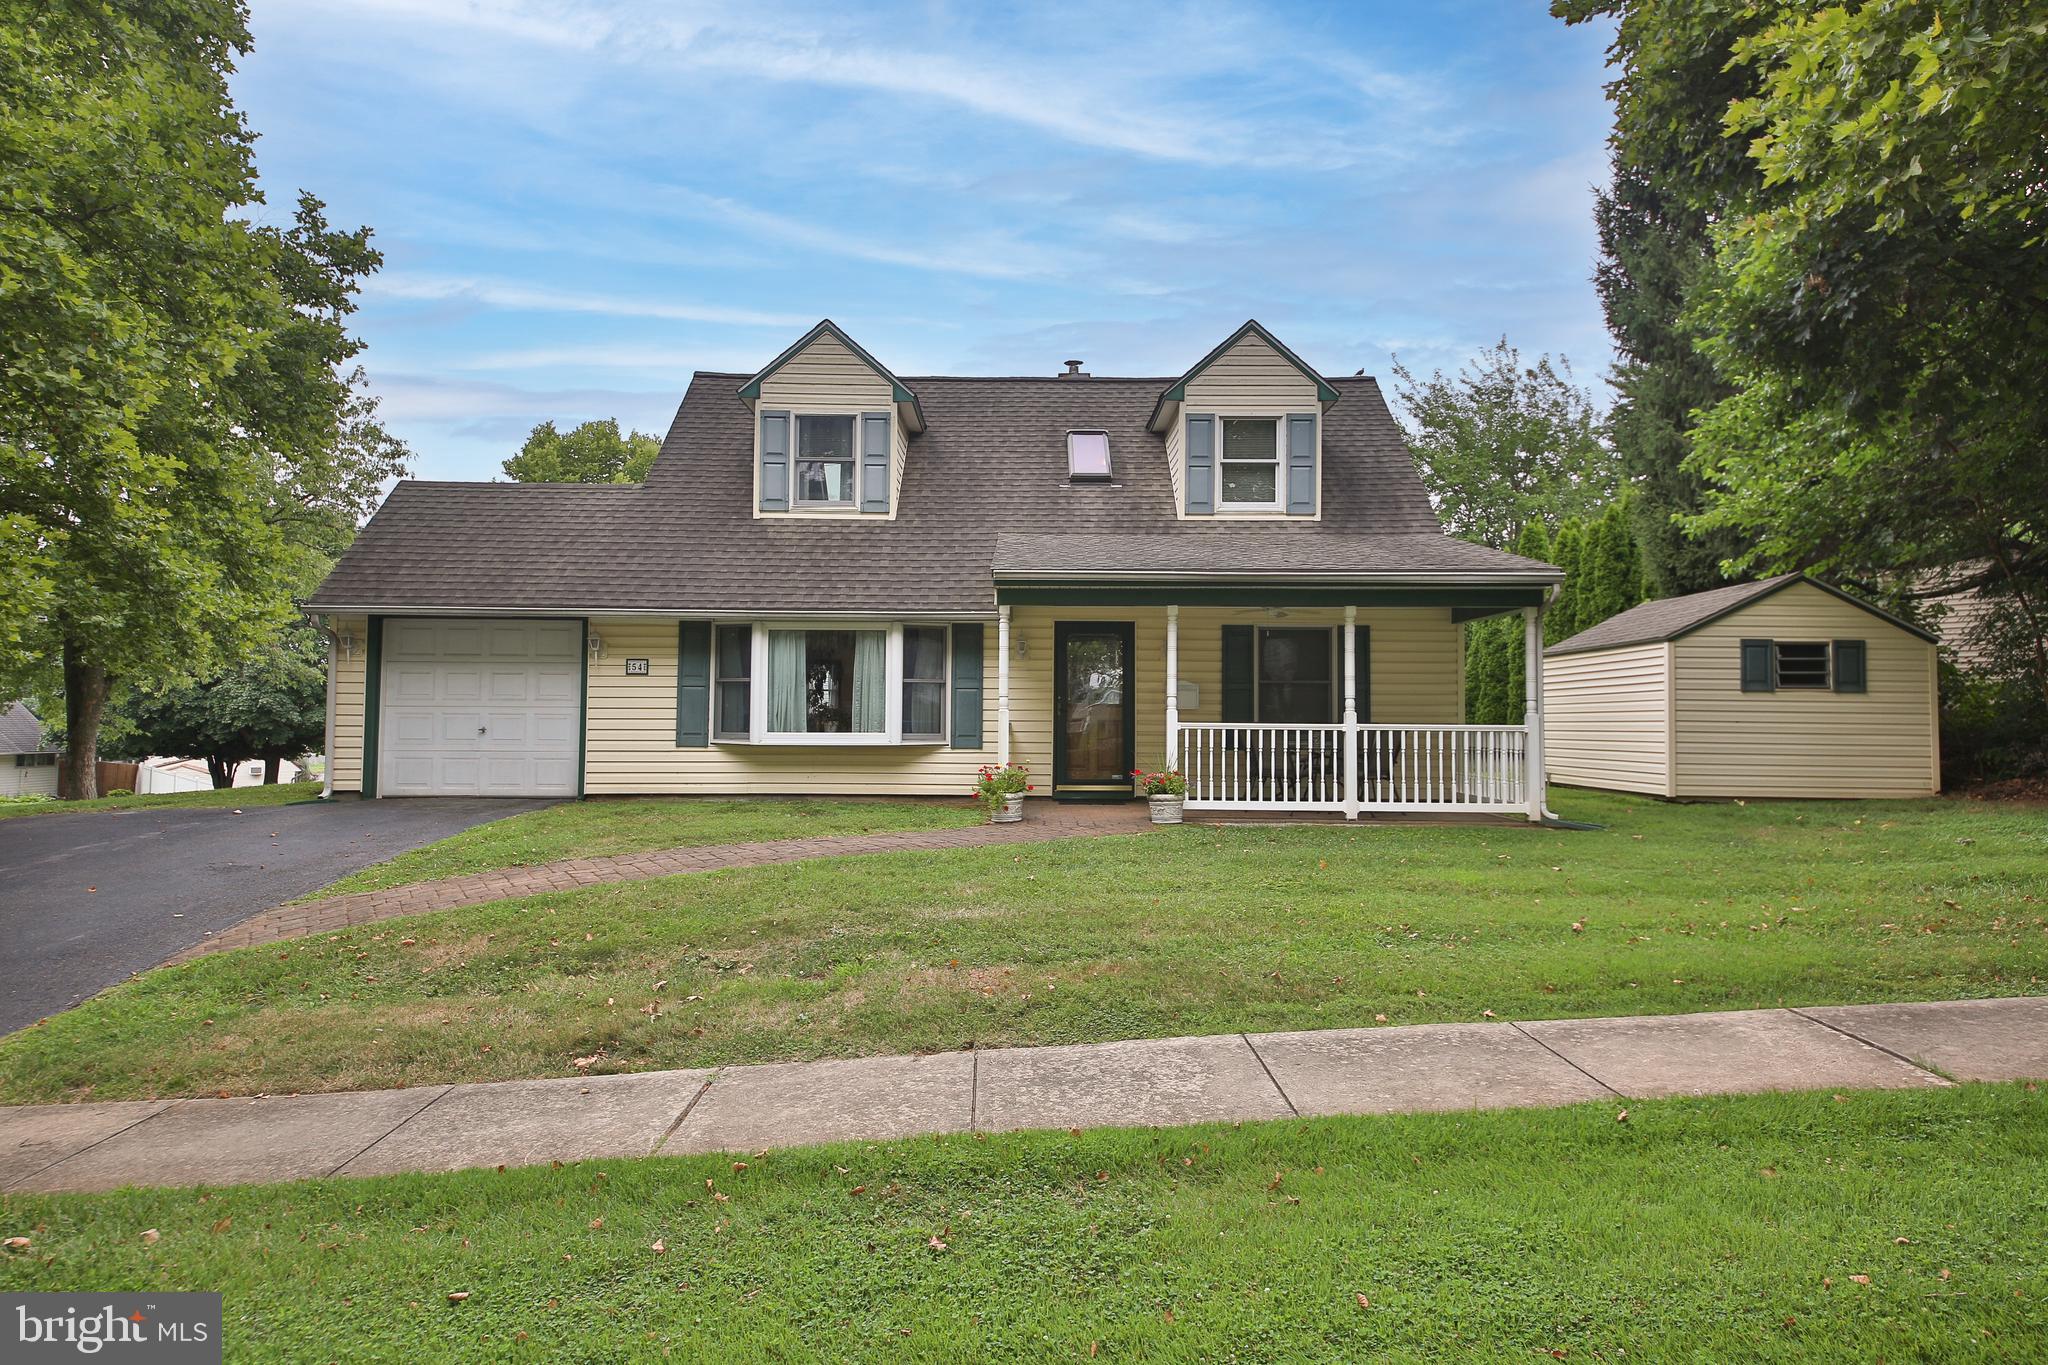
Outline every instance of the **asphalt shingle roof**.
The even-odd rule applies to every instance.
[[[1806,581],[1914,634],[1932,640],[1934,636],[1863,601],[1801,573],[1789,573],[1742,584],[1729,585],[1692,594],[1641,603],[1545,649],[1546,656],[1665,641],[1676,638],[1766,596],[1795,581]]]
[[[56,752],[42,741],[43,728],[40,721],[24,702],[0,704],[0,754]]]
[[[695,375],[644,486],[401,482],[310,601],[312,608],[451,608],[583,611],[766,611],[983,612],[993,608],[992,563],[999,552],[1090,557],[1108,543],[1140,544],[1159,561],[1203,568],[1230,562],[1315,571],[1392,566],[1422,571],[1527,570],[1529,562],[1443,537],[1400,432],[1375,381],[1362,377],[1333,379],[1341,400],[1325,411],[1324,517],[1230,528],[1177,518],[1163,440],[1146,422],[1167,378],[910,378],[929,424],[909,445],[896,519],[757,518],[753,513],[753,412],[737,391],[746,375],[702,373]],[[1079,427],[1109,431],[1115,477],[1103,484],[1067,478],[1065,433]]]

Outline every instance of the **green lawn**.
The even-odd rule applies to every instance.
[[[82,801],[24,801],[0,799],[0,819],[25,816],[166,807],[179,808],[248,808],[319,799],[321,789],[319,783],[280,783],[268,785],[215,790],[106,797]]]
[[[6,1290],[221,1290],[228,1358],[238,1360],[1113,1360],[2038,1361],[2048,1273],[2048,1106],[2031,1086],[1637,1103],[1536,1111],[932,1139],[742,1156],[647,1160],[208,1191],[0,1199],[0,1234],[32,1238],[0,1266]]]
[[[2048,810],[1970,803],[1676,805],[1559,792],[1563,813],[1606,823],[1603,832],[1461,827],[1165,829],[1132,836],[841,859],[672,878],[485,905],[226,954],[148,973],[0,1043],[0,1102],[310,1090],[573,1074],[570,1060],[594,1058],[592,1072],[1019,1044],[1353,1025],[1670,1012],[1797,1004],[2042,993],[2048,973]]]
[[[986,812],[966,800],[947,803],[835,800],[725,800],[694,798],[638,798],[565,803],[491,822],[359,871],[317,894],[327,896],[571,858],[606,856],[682,846],[955,827],[982,823]]]

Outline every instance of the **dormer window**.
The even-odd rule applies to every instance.
[[[1245,418],[1226,417],[1221,420],[1222,434],[1221,507],[1230,510],[1280,510],[1279,483],[1280,419],[1271,417]]]
[[[1067,434],[1070,479],[1078,481],[1107,480],[1113,476],[1107,431],[1098,430],[1075,430]]]
[[[797,416],[796,501],[801,506],[850,507],[854,500],[855,448],[854,437],[856,420],[853,415],[822,415],[802,414]]]

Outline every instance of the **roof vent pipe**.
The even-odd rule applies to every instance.
[[[1056,377],[1062,379],[1079,379],[1091,377],[1088,373],[1081,369],[1083,362],[1078,359],[1069,359],[1063,362],[1066,368],[1064,373]]]

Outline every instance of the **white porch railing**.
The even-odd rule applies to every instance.
[[[1192,810],[1274,810],[1359,812],[1516,812],[1530,808],[1529,737],[1527,726],[1201,723],[1176,723],[1172,743],[1189,786],[1185,805]]]

